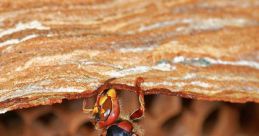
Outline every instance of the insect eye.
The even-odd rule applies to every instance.
[[[114,125],[110,126],[107,130],[107,132],[106,136],[131,136],[132,134],[128,132],[116,125]]]
[[[105,94],[104,95],[100,97],[99,106],[98,105],[98,110],[95,110],[95,112],[94,117],[95,115],[95,120],[100,121],[106,121],[110,114],[112,110],[112,102],[111,97],[110,97]]]
[[[111,112],[112,108],[112,102],[110,98],[108,96],[108,100],[107,98],[106,100],[103,104],[102,106],[101,104],[101,115],[100,113],[101,120],[106,120],[109,116]]]

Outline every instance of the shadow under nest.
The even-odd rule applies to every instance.
[[[259,105],[254,103],[238,104],[219,102],[213,102],[193,100],[178,97],[161,95],[147,95],[145,98],[146,108],[145,117],[139,121],[134,123],[136,129],[149,136],[177,136],[181,135],[196,136],[230,136],[234,135],[255,136],[259,134]],[[82,100],[75,100],[73,101],[65,101],[61,104],[57,104],[50,106],[41,106],[34,108],[20,110],[8,112],[5,114],[0,115],[0,132],[1,136],[51,136],[94,136],[100,134],[100,130],[95,130],[95,128],[89,120],[90,116],[82,112]],[[119,95],[121,106],[121,114],[127,116],[138,106],[138,99],[134,93],[130,92],[119,93]],[[94,103],[94,98],[88,98],[90,103]]]

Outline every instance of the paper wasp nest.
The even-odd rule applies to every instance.
[[[142,86],[146,94],[158,94],[175,95],[193,99],[216,101],[238,102],[259,102],[259,1],[255,0],[237,0],[233,1],[217,0],[133,0],[126,1],[113,0],[82,0],[60,1],[36,0],[25,0],[21,1],[0,1],[0,112],[4,113],[12,110],[56,103],[61,103],[63,99],[76,99],[92,96],[95,89],[108,79],[116,77],[115,83],[132,85],[137,77],[143,77],[145,81]],[[232,111],[227,106],[223,106],[219,109],[226,109]],[[238,108],[236,112],[243,108]]]

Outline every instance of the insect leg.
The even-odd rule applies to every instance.
[[[144,96],[143,90],[141,88],[141,83],[144,82],[144,79],[140,77],[138,78],[137,78],[135,83],[136,91],[136,92],[138,96],[140,105],[139,109],[138,109],[134,112],[131,114],[130,119],[134,120],[137,119],[141,118],[144,114],[145,109]]]

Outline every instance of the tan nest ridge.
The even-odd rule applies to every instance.
[[[53,2],[46,0],[26,0],[22,1],[0,1],[0,113],[16,109],[61,102],[64,99],[74,99],[93,96],[95,90],[108,79],[115,77],[113,83],[129,85],[133,85],[136,77],[143,77],[145,81],[142,86],[146,94],[157,94],[178,95],[190,98],[208,100],[216,100],[234,102],[259,102],[259,13],[259,0],[237,0],[233,1],[213,0],[203,1],[189,0],[165,1],[161,0],[99,1],[73,1]]]

